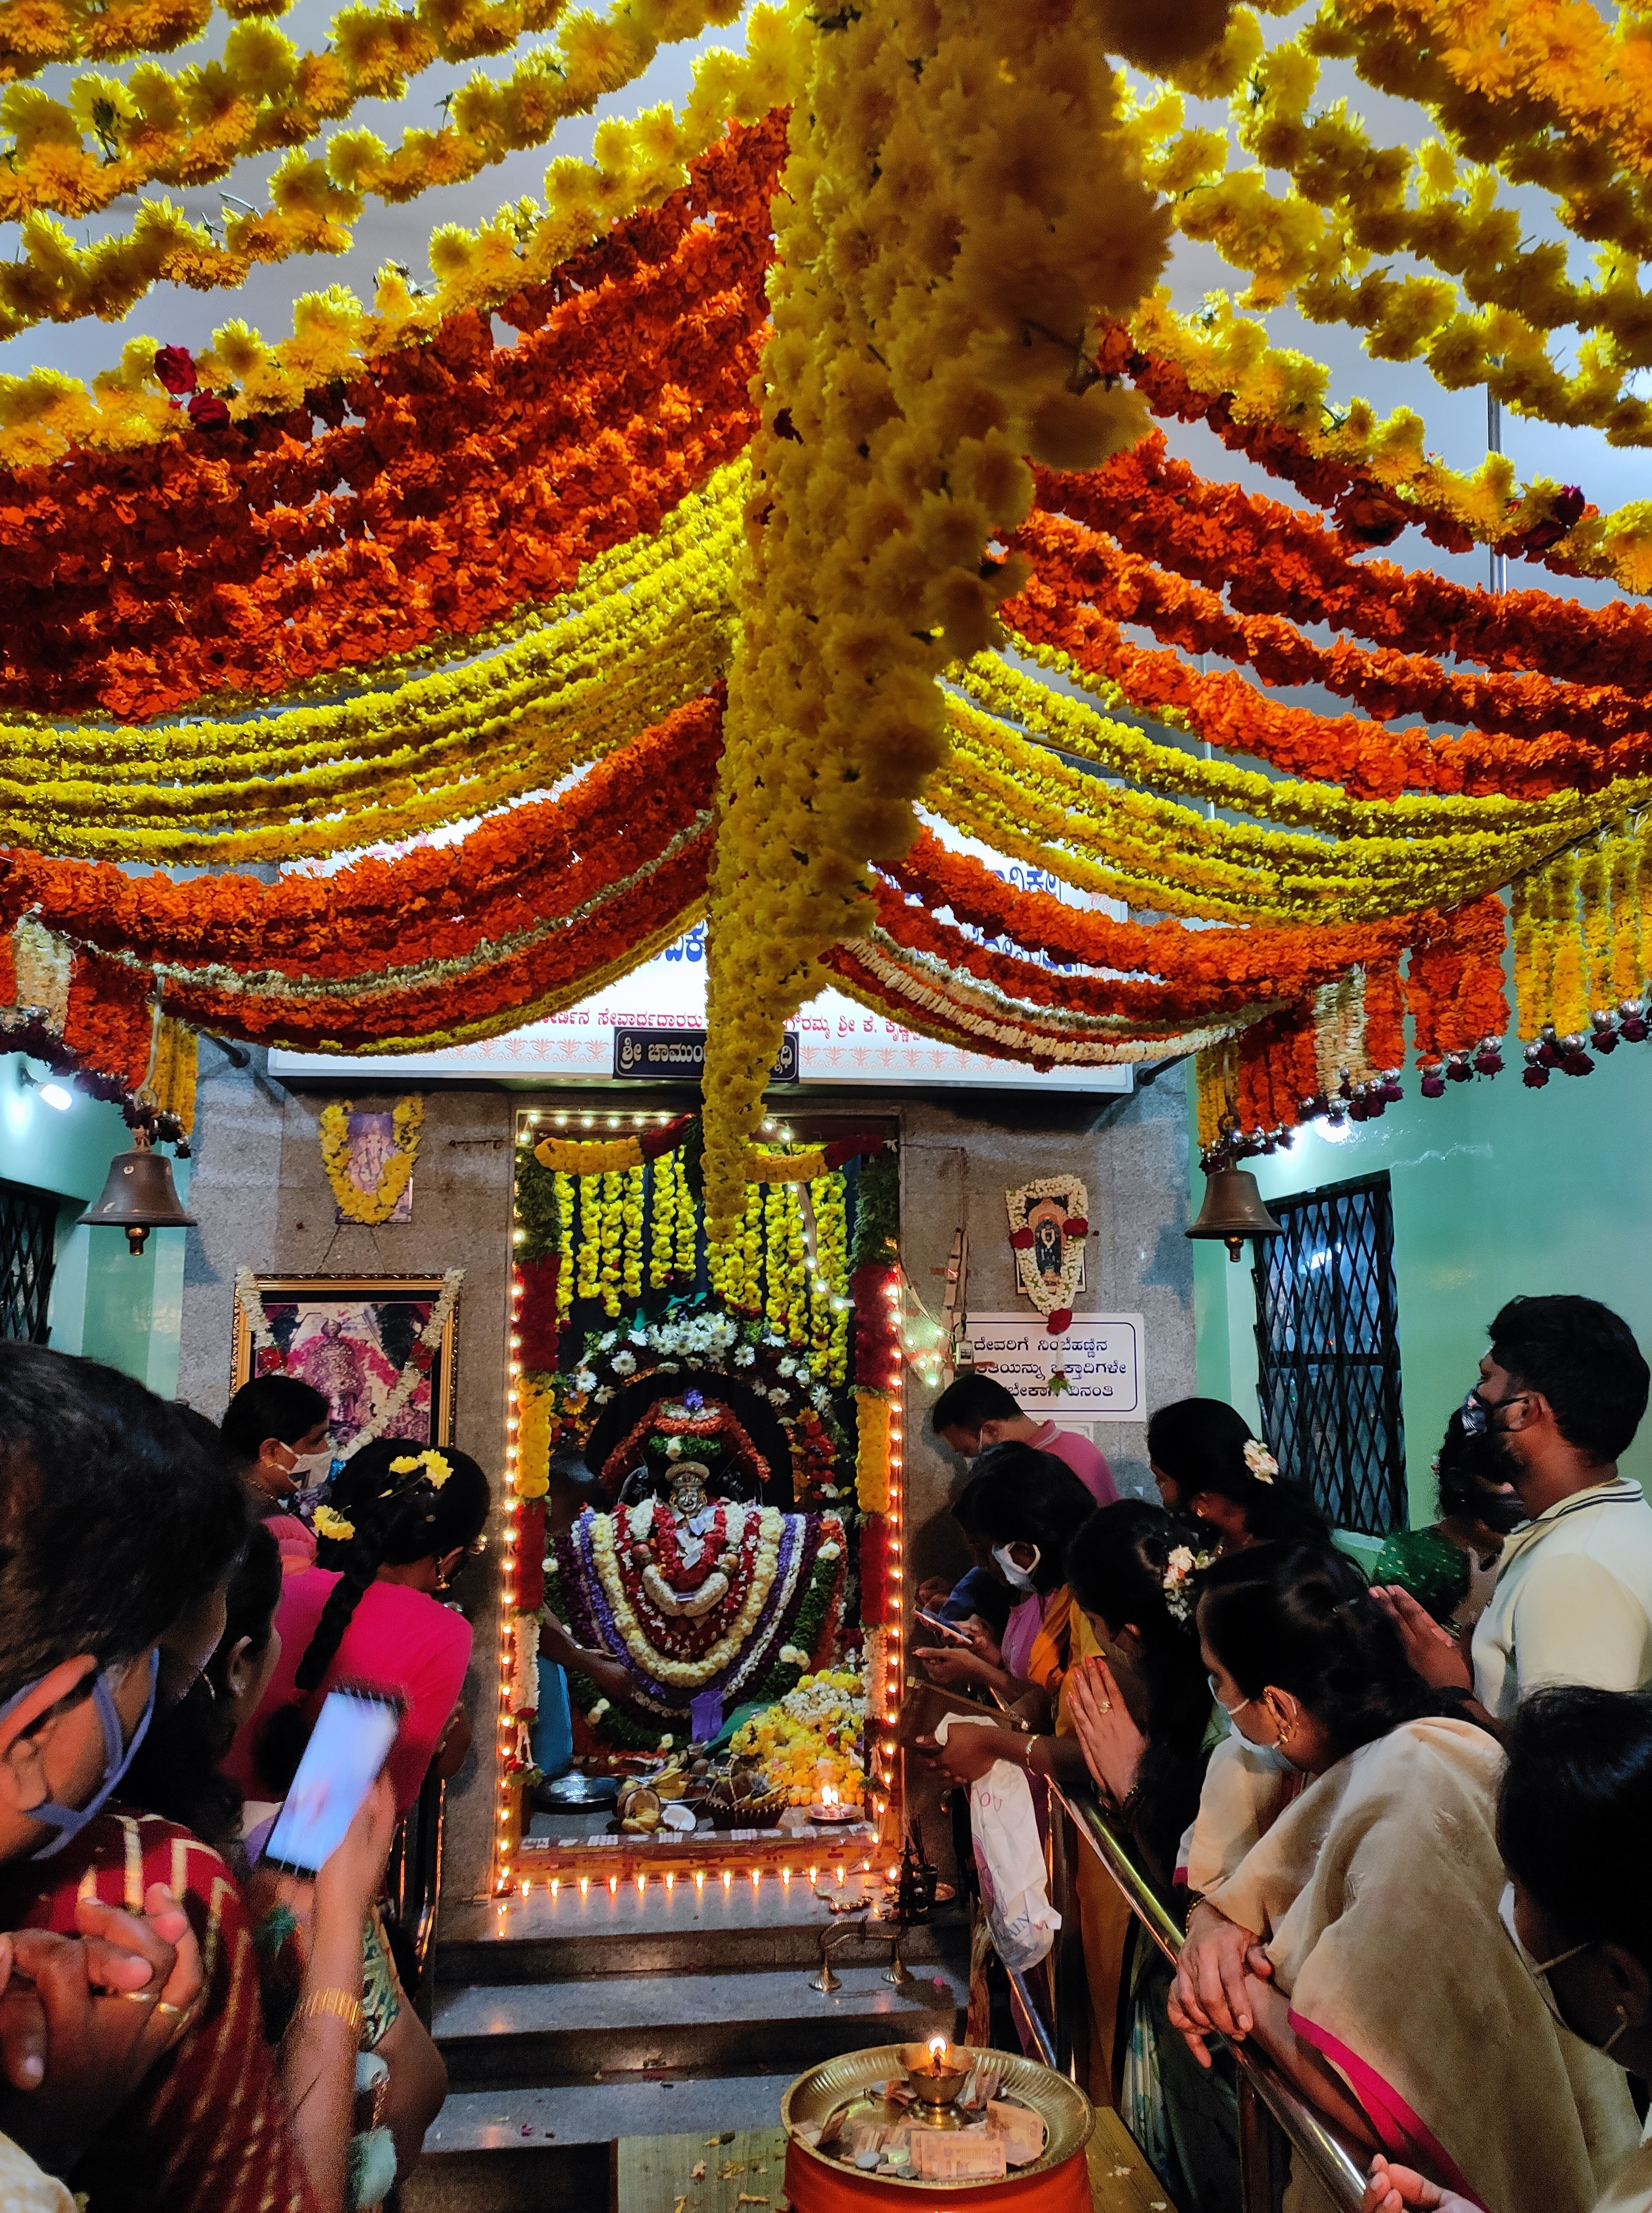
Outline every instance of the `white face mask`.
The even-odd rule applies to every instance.
[[[1625,2017],[1602,2043],[1585,2037],[1565,2019],[1548,1978],[1549,1970],[1594,1948],[1595,1939],[1576,1945],[1545,1961],[1536,1960],[1520,1936],[1515,1916],[1515,1892],[1512,1881],[1505,1885],[1498,1905],[1498,1917],[1516,1954],[1534,1984],[1545,2007],[1558,2026],[1606,2056],[1630,2025]]]
[[[1041,1557],[1038,1546],[1030,1546],[1033,1555],[1032,1568],[1024,1570],[1012,1557],[1010,1547],[1006,1545],[992,1547],[992,1557],[998,1564],[1005,1580],[1011,1588],[1025,1594],[1033,1593],[1035,1588],[1032,1574]]]
[[[296,1490],[307,1490],[314,1487],[326,1480],[330,1472],[334,1456],[331,1446],[316,1452],[302,1455],[293,1454],[291,1468],[284,1472]]]

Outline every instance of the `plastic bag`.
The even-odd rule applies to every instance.
[[[1029,1785],[1024,1771],[1010,1762],[1001,1760],[970,1785],[971,1829],[984,1905],[995,1951],[1007,1968],[1025,1973],[1047,1956],[1062,1919],[1048,1901],[1045,1857]],[[936,1726],[936,1740],[944,1746],[950,1728],[978,1725],[969,1717],[949,1714]]]

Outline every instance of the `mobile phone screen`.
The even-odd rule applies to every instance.
[[[914,1608],[915,1613],[917,1619],[950,1641],[963,1644],[969,1644],[970,1639],[952,1623],[922,1608]]]
[[[326,1698],[290,1789],[265,1844],[264,1856],[270,1863],[305,1875],[316,1873],[341,1843],[394,1743],[401,1718],[399,1703],[387,1695],[366,1690],[333,1689]]]

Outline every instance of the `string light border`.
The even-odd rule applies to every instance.
[[[516,1211],[515,1160],[543,1136],[546,1128],[633,1132],[674,1119],[667,1110],[618,1112],[518,1107],[513,1132],[510,1288],[507,1311],[504,1570],[500,1593],[497,1634],[498,1683],[494,1770],[495,1790],[491,1893],[502,1906],[515,1891],[527,1896],[533,1878],[521,1870],[522,1792],[515,1765],[520,1726],[513,1703],[523,1500],[519,1488],[520,1428],[517,1387],[521,1373],[520,1320],[523,1283],[516,1253],[527,1236]],[[870,1872],[884,1848],[899,1851],[905,1806],[896,1732],[904,1679],[904,1470],[905,1271],[892,1267],[885,1293],[893,1306],[887,1539],[889,1619],[879,1632],[863,1626],[867,1705],[868,1765],[875,1821]],[[790,1141],[791,1127],[770,1116],[763,1131]],[[882,1654],[881,1696],[873,1675],[875,1637]]]

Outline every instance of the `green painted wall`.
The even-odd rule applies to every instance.
[[[1393,1194],[1399,1341],[1411,1521],[1429,1521],[1435,1512],[1429,1463],[1452,1410],[1473,1382],[1490,1318],[1514,1294],[1578,1293],[1600,1299],[1625,1316],[1652,1357],[1652,1269],[1646,1256],[1652,1216],[1652,1046],[1624,1045],[1585,1079],[1556,1075],[1541,1092],[1522,1087],[1517,1046],[1509,1046],[1514,1064],[1497,1078],[1451,1088],[1440,1100],[1421,1100],[1410,1074],[1405,1102],[1332,1143],[1320,1124],[1298,1132],[1289,1150],[1248,1162],[1265,1198],[1305,1192],[1387,1170]],[[1219,1244],[1196,1247],[1195,1281],[1199,1387],[1204,1394],[1228,1399],[1255,1421],[1254,1298],[1248,1249],[1236,1267]],[[1652,1417],[1622,1465],[1652,1488]],[[1204,1180],[1194,1160],[1192,1208],[1203,1204]]]
[[[186,1231],[152,1232],[142,1255],[134,1259],[119,1232],[74,1226],[84,1206],[101,1192],[110,1158],[130,1145],[130,1137],[118,1109],[69,1088],[72,1104],[61,1112],[46,1104],[27,1075],[44,1079],[46,1070],[14,1053],[0,1057],[0,1180],[52,1193],[60,1202],[48,1341],[57,1349],[106,1361],[168,1398],[177,1393]],[[188,1193],[187,1162],[174,1164],[174,1180],[181,1197]]]

